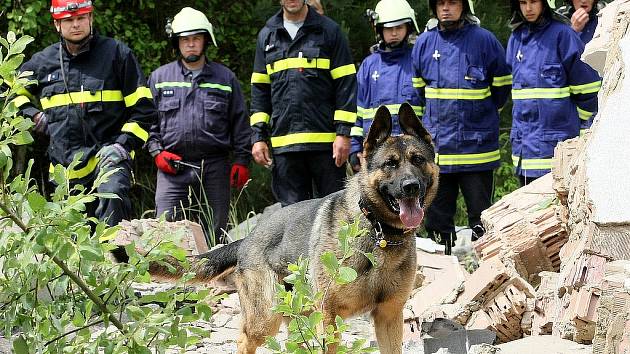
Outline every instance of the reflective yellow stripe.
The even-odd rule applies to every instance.
[[[283,136],[273,137],[271,139],[272,147],[281,147],[294,144],[305,143],[333,143],[336,137],[336,133],[296,133]]]
[[[593,113],[594,112],[589,112],[585,110],[583,110],[578,107],[576,107],[580,119],[583,120],[588,120],[592,117]]]
[[[438,164],[443,166],[452,165],[460,165],[477,164],[481,164],[500,160],[500,150],[496,150],[491,152],[472,154],[438,154],[436,157]]]
[[[137,90],[133,93],[129,95],[124,98],[125,104],[126,107],[130,107],[135,105],[138,101],[138,100],[142,98],[146,98],[150,100],[152,100],[152,95],[150,89],[147,87],[142,86],[137,88]]]
[[[96,91],[93,95],[90,91],[76,92],[54,95],[50,97],[43,97],[40,101],[43,109],[46,109],[65,105],[95,102],[112,102],[123,101],[123,96],[121,91],[117,90],[105,90],[101,91]]]
[[[438,88],[427,87],[425,93],[426,98],[437,99],[457,99],[480,100],[485,99],[491,95],[490,88],[478,89],[460,89]]]
[[[582,85],[570,86],[570,90],[571,94],[585,94],[598,92],[601,87],[601,81],[598,81]]]
[[[21,106],[29,102],[30,101],[28,97],[21,95],[22,96],[18,96],[14,99],[11,101],[14,103],[15,107],[19,108]]]
[[[512,75],[505,75],[507,76],[494,77],[492,85],[495,86],[502,86],[511,85],[512,83]]]
[[[211,88],[220,90],[228,92],[232,92],[232,88],[230,86],[213,83],[202,83],[198,85],[201,88]]]
[[[253,126],[258,123],[263,123],[268,124],[270,120],[270,115],[264,112],[259,112],[252,114],[250,117],[250,125]]]
[[[95,170],[98,164],[99,160],[96,156],[92,156],[88,161],[88,163],[82,168],[74,170],[67,170],[67,175],[68,173],[67,179],[79,179],[87,176]],[[49,172],[51,175],[54,174],[54,165],[51,163],[49,167]]]
[[[266,74],[262,73],[252,73],[251,80],[251,84],[261,83],[262,84],[269,84],[271,83],[270,76]]]
[[[416,115],[420,117],[424,115],[424,107],[422,106],[413,106],[412,104],[412,107]]]
[[[355,124],[354,123],[356,122],[357,114],[353,112],[350,112],[342,110],[336,110],[334,113],[334,120],[337,121],[341,121],[351,123]]]
[[[425,81],[421,78],[412,77],[412,81],[413,87],[417,88],[421,88],[426,86],[426,85]]]
[[[582,136],[587,132],[590,130],[587,128],[583,129],[580,129],[580,136]]]
[[[192,83],[188,82],[162,82],[155,84],[155,88],[158,89],[167,87],[171,88],[172,87],[192,87]]]
[[[268,75],[271,75],[278,72],[289,69],[303,68],[330,69],[330,59],[318,58],[311,59],[303,58],[287,58],[275,62],[266,66]]]
[[[148,132],[141,127],[138,123],[132,122],[127,122],[129,123],[125,123],[121,129],[122,132],[130,133],[136,136],[145,142],[148,140],[149,134]]]
[[[375,115],[378,108],[364,108],[357,106],[357,114],[363,118],[368,119],[372,119]],[[398,115],[399,110],[401,105],[399,104],[391,104],[386,106],[392,115],[393,114]],[[420,106],[412,105],[412,107],[417,116],[422,116],[424,113],[424,106]]]
[[[521,159],[517,156],[512,155],[513,165],[516,167],[518,167],[520,159],[521,170],[525,170],[552,169],[553,158],[539,159]]]
[[[357,126],[351,128],[351,130],[350,135],[353,136],[363,137],[364,131],[365,130],[361,127],[355,127]]]
[[[355,64],[348,64],[331,70],[331,76],[333,79],[337,79],[342,77],[344,76],[351,75],[356,73],[356,69],[354,65]]]
[[[512,89],[512,96],[513,100],[520,99],[550,99],[570,97],[569,87],[562,87],[560,88],[543,88],[521,89]]]

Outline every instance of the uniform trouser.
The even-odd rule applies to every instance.
[[[438,193],[427,211],[425,227],[429,233],[433,232],[437,232],[441,234],[453,234],[455,230],[454,223],[454,216],[456,212],[457,200],[460,188],[461,189],[467,209],[468,221],[470,228],[481,224],[480,217],[482,211],[490,207],[491,203],[493,188],[493,170],[488,171],[449,173],[440,173],[439,178]]]
[[[273,154],[272,185],[272,190],[275,197],[283,206],[289,205],[304,200],[323,197],[327,195],[343,189],[346,175],[346,169],[345,164],[341,167],[337,167],[332,156],[332,151],[311,151],[307,152],[294,152],[278,154]]]
[[[114,226],[118,224],[123,220],[129,220],[131,216],[131,202],[129,196],[131,185],[131,160],[125,160],[109,168],[113,169],[120,168],[117,172],[113,173],[110,177],[95,190],[99,193],[109,193],[117,195],[119,198],[100,198],[96,201],[86,206],[87,215],[96,217],[99,220],[104,221],[110,226]],[[100,172],[100,167],[97,167],[94,175],[89,179],[84,179],[77,183],[83,184],[85,186],[91,186],[95,178]]]
[[[197,170],[190,167],[184,167],[175,175],[171,175],[158,170],[155,200],[156,204],[156,214],[159,216],[166,212],[166,217],[169,221],[185,219],[198,220],[206,231],[214,232],[214,241],[217,242],[223,239],[225,229],[226,233],[230,197],[229,170],[228,156],[206,158],[202,163],[192,163],[198,165],[202,165],[202,170]]]

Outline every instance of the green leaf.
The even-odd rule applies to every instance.
[[[80,256],[85,260],[93,261],[97,262],[105,260],[104,259],[104,257],[100,249],[98,249],[92,245],[90,244],[87,244],[80,246],[79,251]]]
[[[356,279],[357,275],[357,272],[352,268],[343,266],[339,268],[339,272],[338,276],[336,280],[338,284],[346,284],[350,283]]]
[[[26,145],[32,143],[34,140],[31,135],[28,131],[21,131],[14,135],[13,140],[14,138],[14,143],[17,145]]]
[[[26,341],[22,335],[18,336],[13,342],[13,350],[15,354],[29,354],[29,350]]]
[[[373,267],[376,267],[377,265],[376,259],[375,258],[373,254],[368,252],[362,252],[362,253],[365,257],[369,259]]]
[[[9,44],[13,44],[16,40],[16,35],[13,31],[9,31],[6,37]]]
[[[276,338],[272,336],[268,336],[266,339],[266,347],[271,350],[279,352],[283,351],[280,344]]]
[[[339,264],[338,260],[333,252],[329,251],[327,251],[320,256],[320,260],[324,265],[329,273],[334,274],[337,270],[339,268]]]
[[[32,42],[35,39],[32,37],[27,35],[21,37],[11,45],[11,47],[8,53],[8,57],[15,54],[22,53],[28,44]]]
[[[47,201],[46,200],[43,196],[38,193],[34,192],[27,195],[27,199],[30,207],[34,212],[38,212],[42,210],[43,210],[46,205]]]

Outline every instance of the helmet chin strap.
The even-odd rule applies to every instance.
[[[441,21],[439,21],[440,26],[447,30],[452,30],[457,29],[463,20],[461,18],[457,20]]]
[[[201,55],[190,55],[182,58],[187,63],[193,63],[197,62],[201,59]]]

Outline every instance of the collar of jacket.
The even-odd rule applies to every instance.
[[[211,73],[210,67],[211,63],[208,58],[208,57],[204,55],[205,59],[205,63],[200,74],[196,77],[199,77]],[[183,58],[179,58],[177,61],[178,66],[180,67],[181,73],[184,77],[185,76],[189,74],[193,72],[192,71],[184,66],[182,62]]]
[[[393,60],[405,55],[412,47],[407,43],[394,48],[385,47],[382,41],[372,46],[371,51],[372,53],[376,53],[380,54],[383,59],[388,60]]]
[[[316,12],[313,8],[308,5],[308,10],[307,15],[302,26],[302,27],[321,26],[323,16]],[[274,29],[283,28],[284,26],[283,12],[282,7],[277,13],[268,20],[266,24],[268,28]]]
[[[360,198],[358,203],[361,211],[371,224],[372,226],[372,230],[370,230],[370,236],[375,245],[382,248],[389,246],[397,246],[403,244],[404,239],[391,240],[386,237],[389,236],[402,236],[406,233],[414,230],[410,229],[403,229],[392,226],[378,220],[375,214],[373,213],[371,205],[362,198]]]

